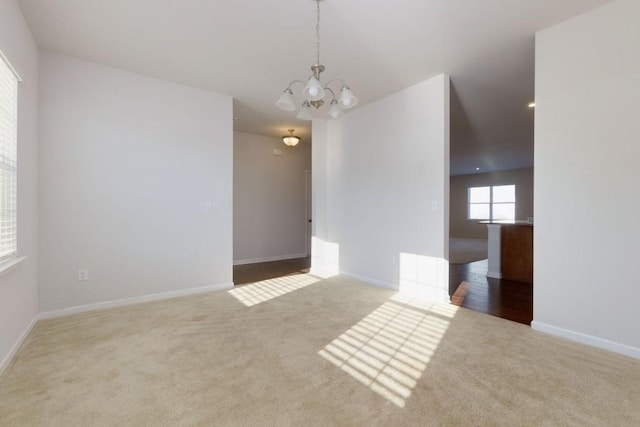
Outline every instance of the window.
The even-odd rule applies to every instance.
[[[468,219],[479,220],[511,220],[515,219],[515,185],[504,185],[502,186],[472,187],[468,189]]]
[[[0,52],[0,262],[5,261],[10,258],[16,256],[17,248],[17,206],[16,202],[17,184],[17,105],[18,77],[4,56]]]

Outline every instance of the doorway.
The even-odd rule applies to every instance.
[[[305,212],[306,234],[305,238],[306,246],[306,253],[309,258],[311,255],[311,239],[313,231],[312,222],[312,174],[310,169],[305,172]]]

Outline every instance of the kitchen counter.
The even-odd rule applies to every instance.
[[[489,266],[487,274],[488,277],[498,278],[529,283],[533,283],[533,223],[525,220],[513,220],[507,221],[502,220],[498,221],[479,221],[488,226],[488,262]]]
[[[480,224],[484,224],[505,225],[513,225],[526,226],[533,227],[534,223],[526,220],[494,220],[492,221],[479,221]]]

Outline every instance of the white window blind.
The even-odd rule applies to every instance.
[[[0,52],[0,262],[16,255],[17,247],[17,105],[18,79],[15,73],[2,54]]]

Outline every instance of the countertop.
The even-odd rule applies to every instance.
[[[526,220],[495,220],[491,221],[487,220],[479,221],[480,225],[481,224],[504,225],[509,225],[528,226],[533,227],[533,222],[530,222]]]

